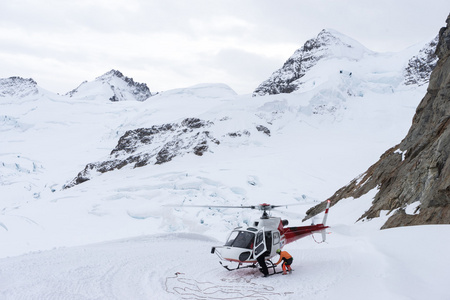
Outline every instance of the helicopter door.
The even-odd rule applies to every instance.
[[[261,230],[257,232],[255,240],[254,255],[255,259],[257,258],[264,253],[267,249],[264,236],[265,236],[264,229],[261,229]]]

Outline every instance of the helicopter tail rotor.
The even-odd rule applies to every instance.
[[[324,216],[322,223],[325,227],[327,219],[330,205],[331,201],[329,200],[327,200],[327,204]]]
[[[327,204],[323,220],[322,222],[323,226],[326,226],[327,219],[330,205],[331,200],[327,200]],[[324,229],[320,232],[322,233],[322,239],[324,243],[326,240],[326,229]]]

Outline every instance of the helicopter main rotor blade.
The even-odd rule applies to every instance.
[[[302,205],[305,203],[291,203],[291,204],[275,205],[270,205],[271,208],[285,207],[287,208],[289,206],[293,206]]]
[[[244,208],[255,209],[258,207],[253,205],[251,206],[235,206],[217,205],[165,205],[163,206],[172,207],[196,207],[213,208]]]
[[[216,208],[238,208],[245,209],[243,208],[250,209],[269,210],[280,207],[285,207],[299,205],[304,204],[302,203],[296,203],[280,205],[272,205],[264,203],[263,204],[257,205],[245,205],[247,206],[242,205],[238,206],[239,205],[165,205],[163,206],[170,207],[195,207]]]

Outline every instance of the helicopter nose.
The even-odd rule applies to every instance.
[[[247,249],[232,247],[222,248],[221,251],[222,257],[229,261],[242,262],[248,261],[251,258],[252,252]]]

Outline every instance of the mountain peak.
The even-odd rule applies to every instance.
[[[36,81],[30,78],[26,79],[21,77],[10,77],[8,78],[0,78],[0,97],[7,97],[7,96],[20,98],[39,93]]]
[[[68,93],[69,96],[84,99],[91,99],[100,97],[109,99],[111,101],[123,101],[128,100],[145,101],[152,95],[148,86],[144,83],[140,83],[136,82],[131,78],[125,76],[119,71],[113,69],[98,77],[92,82],[85,81],[78,87]]]
[[[318,35],[316,39],[318,42],[322,42],[323,45],[342,45],[351,48],[365,48],[363,49],[370,51],[364,47],[362,44],[348,36],[337,31],[333,29],[323,29]]]
[[[305,75],[307,71],[316,65],[319,61],[330,58],[343,58],[354,61],[358,61],[367,53],[373,53],[358,42],[332,29],[323,29],[316,38],[310,39],[300,48],[284,63],[283,67],[273,73],[270,78],[265,81],[253,92],[253,96],[260,96],[269,94],[290,93],[298,89],[302,83],[297,81]]]
[[[372,52],[355,40],[333,29],[323,29],[317,36],[316,38],[310,39],[299,49],[295,51],[294,55],[292,57],[300,56],[304,58],[306,54],[311,53],[316,57],[321,58],[330,56],[341,57],[346,57],[357,60],[361,58],[364,53],[368,52]]]
[[[113,78],[127,79],[132,81],[134,80],[123,75],[124,74],[119,71],[114,69],[111,69],[111,70],[100,76],[95,79],[98,80],[109,80]]]

